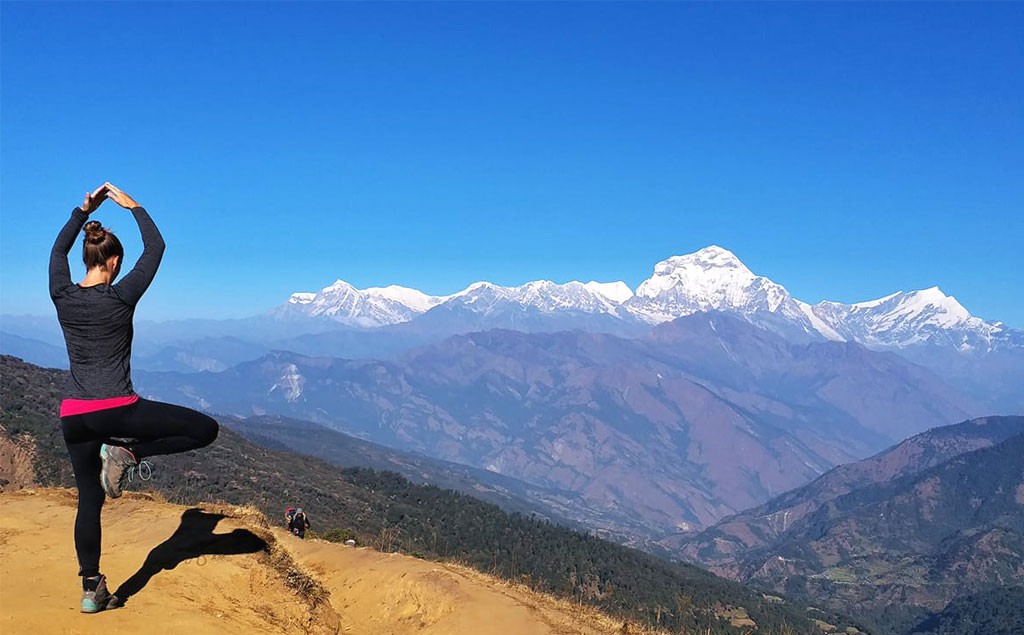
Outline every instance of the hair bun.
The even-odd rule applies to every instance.
[[[84,227],[85,241],[88,244],[99,244],[103,242],[107,235],[107,231],[99,221],[93,220],[87,222]]]

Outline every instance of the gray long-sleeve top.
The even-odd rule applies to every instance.
[[[67,256],[89,215],[77,207],[73,210],[69,219],[58,235],[51,251],[49,269],[50,292],[65,339],[70,365],[72,384],[68,397],[79,399],[99,399],[134,395],[130,367],[135,307],[155,276],[164,252],[165,244],[159,231],[144,208],[136,207],[131,210],[140,230],[143,243],[143,252],[133,269],[113,285],[102,284],[90,287],[82,287],[72,282]]]

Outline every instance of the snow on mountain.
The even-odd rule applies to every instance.
[[[955,299],[935,287],[919,291],[899,292],[871,301],[849,304],[825,301],[812,306],[793,297],[783,286],[753,272],[729,250],[713,245],[690,254],[671,257],[656,264],[652,276],[640,284],[635,293],[624,283],[534,281],[518,286],[503,286],[481,281],[449,296],[432,296],[417,290],[396,285],[359,290],[341,279],[317,293],[294,293],[276,314],[327,318],[349,326],[374,327],[410,321],[437,306],[482,318],[528,314],[557,317],[561,326],[572,329],[573,319],[580,318],[577,328],[587,328],[589,316],[617,318],[626,322],[657,324],[702,311],[721,311],[739,315],[756,324],[791,337],[857,342],[875,349],[899,349],[925,343],[968,352],[985,352],[999,347],[1024,348],[1024,333],[973,316]],[[487,329],[487,321],[472,323]]]
[[[635,295],[633,292],[624,282],[620,281],[612,283],[600,283],[595,281],[591,281],[582,285],[591,292],[606,298],[617,304],[623,303]]]
[[[278,309],[277,315],[298,315],[312,317],[326,318],[348,326],[363,327],[373,327],[406,322],[446,299],[427,295],[417,290],[394,285],[381,288],[376,287],[360,290],[345,281],[339,280],[317,293],[293,293],[286,305]]]
[[[814,307],[804,302],[797,300],[796,302],[802,313],[806,316],[814,330],[815,330],[827,339],[835,341],[846,341],[847,339],[834,329],[830,324],[814,313]]]
[[[853,340],[872,348],[901,348],[926,342],[951,345],[964,351],[981,348],[987,350],[1005,330],[1000,323],[989,323],[971,315],[953,296],[948,296],[937,287],[917,291],[899,292],[871,301],[849,304],[824,301],[812,307],[813,313],[846,339]]]
[[[498,312],[511,305],[535,309],[543,313],[566,312],[619,314],[623,298],[632,297],[632,293],[624,282],[606,283],[590,282],[585,284],[576,281],[560,284],[545,280],[541,280],[514,287],[499,286],[488,282],[477,282],[452,296],[444,303],[453,306],[459,306],[477,313],[487,314]]]
[[[367,288],[363,292],[366,296],[378,298],[398,303],[418,313],[424,312],[448,299],[449,296],[431,296],[418,290],[396,285],[392,285],[385,287],[375,287]]]
[[[652,277],[640,284],[634,298],[625,302],[628,310],[642,320],[651,323],[660,323],[697,312],[714,310],[737,313],[755,321],[770,314],[808,334],[838,339],[831,329],[819,329],[820,320],[812,317],[789,293],[785,288],[765,277],[754,274],[730,251],[718,246],[710,246],[691,254],[672,257],[656,264]]]
[[[455,294],[448,296],[431,296],[414,289],[393,285],[386,287],[373,287],[360,290],[341,279],[317,293],[293,293],[285,306],[278,309],[278,314],[328,318],[349,326],[373,327],[407,322],[437,305],[447,304],[449,308],[460,308],[485,315],[499,312],[511,306],[533,309],[542,313],[603,313],[618,315],[622,302],[633,296],[632,292],[624,282],[605,283],[591,282],[585,284],[576,281],[560,284],[544,280],[530,282],[520,286],[508,287],[485,282],[478,282]]]
[[[952,348],[964,353],[989,351],[999,347],[1024,348],[1024,333],[1007,329],[1000,323],[990,323],[974,316],[953,297],[945,294],[937,287],[911,292],[899,292],[871,301],[849,304],[824,301],[813,306],[792,297],[784,287],[752,272],[731,252],[718,246],[710,246],[692,254],[672,257],[657,264],[653,276],[640,285],[634,298],[624,303],[628,310],[648,323],[662,322],[695,312],[713,310],[736,313],[755,323],[776,331],[792,333],[793,326],[809,335],[839,341],[853,341],[874,349],[900,349],[920,344]]]

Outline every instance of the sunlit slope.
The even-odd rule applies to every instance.
[[[600,633],[621,632],[622,624],[590,611],[548,598],[461,567],[319,541],[301,541],[276,528],[268,528],[263,517],[244,508],[210,506],[200,509],[168,504],[147,495],[130,495],[107,504],[104,511],[104,550],[102,566],[112,589],[120,588],[129,596],[124,607],[89,616],[78,612],[79,586],[72,536],[75,511],[75,491],[42,489],[0,494],[0,544],[4,573],[0,578],[0,632],[75,633],[147,632],[152,633],[330,633],[515,634]]]

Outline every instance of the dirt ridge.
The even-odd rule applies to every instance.
[[[273,526],[254,508],[207,504],[189,508],[166,502],[156,495],[130,493],[105,505],[102,568],[114,589],[127,597],[124,607],[88,616],[78,612],[79,583],[72,536],[76,502],[75,490],[28,488],[0,494],[0,555],[6,574],[0,577],[0,632],[95,634],[143,629],[153,633],[265,633],[433,635],[472,632],[481,635],[592,635],[623,632],[623,623],[587,608],[551,598],[452,563],[440,563],[315,540],[300,540]]]

